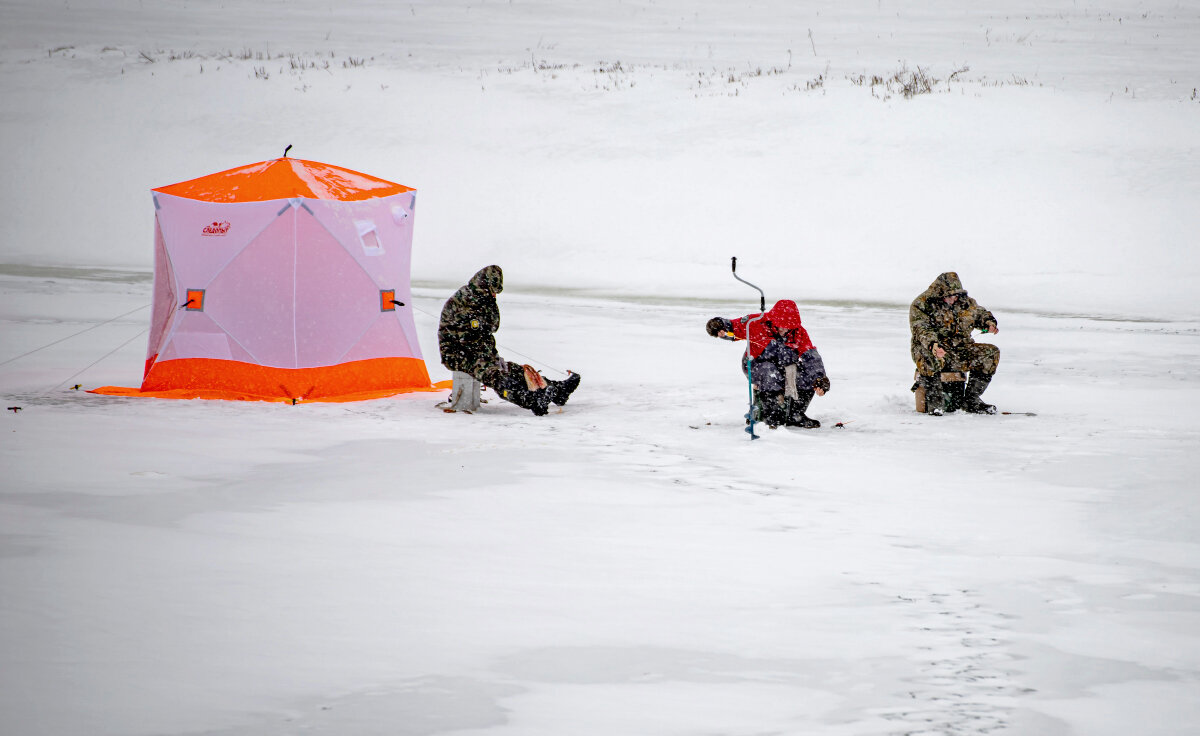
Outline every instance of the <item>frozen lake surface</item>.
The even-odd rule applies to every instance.
[[[904,309],[802,304],[804,318],[834,377],[833,392],[813,402],[822,430],[765,430],[753,444],[741,430],[745,388],[737,368],[739,349],[702,333],[707,316],[738,314],[732,302],[688,305],[505,293],[501,343],[584,373],[584,384],[562,413],[538,418],[493,398],[476,416],[442,414],[433,394],[349,404],[271,404],[110,398],[48,387],[142,327],[135,314],[27,358],[28,373],[6,373],[6,400],[24,407],[5,414],[2,578],[10,591],[2,610],[4,710],[21,733],[484,733],[891,733],[1186,734],[1197,721],[1200,603],[1195,502],[1198,324],[1109,321],[1002,312],[1004,362],[988,396],[1003,409],[1036,410],[1039,416],[922,416],[912,412]],[[147,282],[5,276],[1,306],[9,336],[42,339],[76,331],[63,292],[117,315],[150,298]],[[429,337],[446,289],[417,288],[418,328]],[[115,381],[141,355],[135,343],[91,370]]]

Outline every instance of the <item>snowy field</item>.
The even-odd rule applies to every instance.
[[[1177,1],[927,3],[863,2],[164,2],[0,0],[0,197],[0,399],[0,469],[0,734],[17,736],[485,734],[489,736],[854,736],[880,734],[1181,735],[1200,731],[1200,295],[1200,7]],[[71,390],[140,382],[151,291],[153,217],[148,189],[279,155],[291,143],[292,155],[361,170],[419,189],[413,257],[417,326],[433,380],[448,377],[436,361],[436,314],[453,289],[488,262],[506,268],[499,341],[508,357],[581,372],[584,383],[563,412],[539,418],[493,398],[476,416],[441,414],[435,393],[348,404],[281,404],[112,398]],[[810,411],[825,427],[744,435],[740,347],[705,336],[705,319],[751,312],[758,295],[729,276],[729,256],[774,299],[795,298],[834,384]],[[913,413],[906,305],[945,269],[1000,318],[1001,368],[985,398],[1018,415],[927,417]]]

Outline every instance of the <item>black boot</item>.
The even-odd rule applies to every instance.
[[[550,401],[548,392],[544,389],[531,391],[522,386],[518,388],[508,388],[497,391],[502,398],[522,408],[531,410],[534,415],[542,416],[547,414]]]
[[[983,414],[996,414],[996,406],[983,402],[980,397],[991,381],[993,374],[987,374],[980,372],[972,371],[965,387],[964,410],[970,413]]]
[[[806,428],[817,428],[821,426],[818,420],[808,417],[805,413],[814,396],[814,390],[798,391],[798,397],[785,400],[788,408],[786,426]]]
[[[957,374],[958,380],[945,380],[947,373],[943,373],[941,383],[943,396],[945,403],[944,410],[946,414],[949,414],[965,408],[965,394],[966,378],[965,374]],[[956,374],[949,374],[953,376]]]
[[[786,424],[787,414],[782,394],[768,394],[759,392],[756,396],[756,403],[761,402],[761,414],[760,421],[773,428]]]
[[[920,383],[925,392],[925,413],[936,416],[943,416],[945,408],[945,398],[942,391],[941,379],[939,372],[929,376],[920,376]]]
[[[581,380],[580,374],[568,371],[568,378],[562,381],[547,381],[547,391],[551,402],[561,406],[565,404],[572,393],[578,386]]]

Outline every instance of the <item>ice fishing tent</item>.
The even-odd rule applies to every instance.
[[[140,390],[105,387],[97,392],[173,397],[284,400],[351,400],[431,388],[413,324],[409,281],[415,189],[339,167],[284,156],[152,190],[156,225],[153,311],[144,377]]]

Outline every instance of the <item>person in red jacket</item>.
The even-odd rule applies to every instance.
[[[750,314],[735,320],[718,317],[709,320],[705,328],[710,336],[733,340],[749,339],[750,373],[761,407],[761,420],[773,427],[779,425],[815,428],[820,426],[820,422],[807,416],[806,411],[814,395],[822,396],[830,389],[830,382],[820,355],[803,325],[795,301],[781,300],[764,314]],[[748,369],[743,360],[743,373]]]

